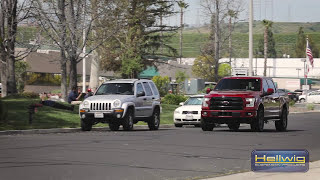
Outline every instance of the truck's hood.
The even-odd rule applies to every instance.
[[[133,95],[95,95],[90,97],[89,97],[85,100],[92,101],[110,101],[117,100],[117,99],[123,102],[126,101],[130,101],[134,98],[136,97]]]
[[[260,91],[211,91],[210,94],[212,96],[219,96],[217,97],[224,96],[258,96],[260,95]]]

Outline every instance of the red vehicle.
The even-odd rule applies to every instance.
[[[272,79],[265,77],[227,77],[220,80],[213,90],[209,89],[207,90],[207,94],[203,102],[201,114],[201,126],[203,131],[212,131],[216,123],[217,124],[227,124],[230,129],[235,131],[239,129],[241,123],[250,124],[252,130],[262,132],[264,127],[264,123],[271,121],[275,122],[276,131],[286,131],[288,122],[289,105],[285,98],[279,94]]]

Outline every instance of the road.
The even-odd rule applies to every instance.
[[[193,179],[218,176],[229,173],[246,171],[250,171],[250,154],[253,149],[308,149],[311,161],[320,160],[320,122],[319,113],[309,113],[307,114],[294,114],[289,116],[288,132],[276,132],[273,123],[267,124],[265,132],[259,133],[250,131],[248,126],[241,127],[240,132],[232,132],[225,128],[217,128],[212,132],[204,132],[197,128],[182,128],[162,129],[158,131],[138,130],[130,132],[119,131],[87,132],[57,134],[11,135],[0,136],[0,179],[9,180],[13,179],[36,180],[89,180],[113,179],[117,180],[128,179],[132,180],[157,179]]]

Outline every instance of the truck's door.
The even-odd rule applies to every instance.
[[[264,108],[264,115],[265,117],[269,117],[271,116],[270,112],[272,108],[272,104],[271,100],[272,102],[271,98],[272,99],[270,95],[264,95],[262,99],[263,100]],[[264,78],[262,82],[263,88],[263,94],[266,94],[269,87],[267,82]]]
[[[276,117],[280,116],[280,96],[276,89],[274,84],[272,80],[270,79],[267,80],[268,86],[268,87],[274,90],[274,93],[270,95],[269,95],[271,100],[270,107],[271,105],[270,109],[269,114],[270,112],[270,116]]]

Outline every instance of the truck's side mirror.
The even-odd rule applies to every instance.
[[[270,95],[274,93],[274,89],[270,88],[268,88],[267,91],[266,95]]]
[[[138,91],[137,97],[145,96],[145,92],[144,91],[140,91],[139,93]]]
[[[206,93],[207,94],[209,94],[211,92],[211,88],[207,88]]]

